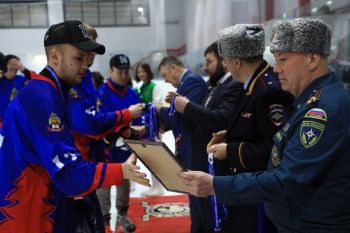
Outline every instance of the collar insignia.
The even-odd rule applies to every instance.
[[[308,98],[306,102],[307,105],[310,105],[316,102],[318,102],[319,98],[320,100],[321,90],[319,89],[315,90],[314,90],[310,96]]]

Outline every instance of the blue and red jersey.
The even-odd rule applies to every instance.
[[[107,112],[121,110],[126,109],[132,105],[142,102],[139,96],[136,91],[131,88],[128,85],[122,86],[115,84],[110,78],[106,83],[102,84],[98,90],[99,95],[102,103],[101,108],[100,107],[101,112]],[[123,162],[130,156],[131,152],[123,147],[122,148],[116,147],[108,149],[108,157],[111,162]],[[141,118],[137,118],[132,121],[132,125],[141,125]]]
[[[32,79],[18,94],[10,104],[4,118],[2,133],[4,137],[0,150],[0,232],[12,233],[17,232],[59,232],[54,230],[60,228],[64,229],[65,221],[60,214],[60,219],[56,219],[59,214],[56,210],[62,199],[68,197],[83,196],[96,189],[102,187],[121,184],[122,176],[122,169],[121,164],[109,164],[84,161],[75,146],[72,133],[72,120],[65,100],[68,96],[61,96],[58,92],[58,84],[44,71],[45,76],[32,74]],[[69,88],[60,80],[64,95],[68,92]],[[58,222],[63,225],[58,226]]]
[[[122,111],[110,110],[112,111],[99,112],[96,106],[97,98],[98,94],[93,85],[91,72],[88,70],[82,80],[81,84],[72,86],[69,91],[68,100],[68,107],[70,112],[70,116],[72,124],[72,128],[74,131],[74,137],[75,143],[84,159],[98,161],[104,161],[103,150],[103,142],[99,141],[102,137],[119,130],[119,129],[129,125],[131,121],[131,115],[129,109],[123,109]]]
[[[19,85],[20,81],[21,80],[27,78],[25,77],[20,75],[16,75],[13,79],[8,79],[5,77],[0,78],[0,127],[1,129],[2,122],[9,103],[10,103],[11,99],[11,94],[15,85]]]

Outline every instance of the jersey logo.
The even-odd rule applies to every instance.
[[[302,124],[300,131],[300,139],[302,144],[305,148],[309,148],[313,146],[318,142],[322,135],[325,127],[326,126],[322,124],[314,121],[303,121]]]
[[[305,118],[309,118],[318,120],[327,121],[327,116],[324,110],[319,108],[314,108],[310,110],[306,113]]]
[[[86,113],[90,115],[95,116],[96,112],[95,108],[94,110],[95,107],[93,106],[85,110],[85,114]]]
[[[48,120],[49,126],[47,127],[48,131],[53,132],[58,132],[63,131],[64,127],[64,126],[61,122],[60,118],[55,113],[51,113],[49,118]]]
[[[80,97],[75,89],[71,88],[69,91],[69,97],[72,99],[78,99],[76,98]]]

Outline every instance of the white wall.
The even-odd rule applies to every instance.
[[[138,61],[152,52],[158,50],[164,50],[166,47],[164,17],[164,0],[149,0],[150,8],[150,26],[144,27],[100,27],[96,28],[98,33],[98,41],[106,46],[106,53],[102,56],[97,56],[92,69],[100,71],[105,77],[108,77],[109,58],[118,53],[124,53],[130,57],[131,63]],[[46,28],[38,29],[0,29],[1,40],[0,51],[6,54],[14,54],[20,57],[23,63],[29,68],[37,72],[41,70],[46,63],[43,42],[44,35],[47,29]],[[48,0],[49,19],[50,25],[56,23],[63,21],[63,13],[62,0]]]
[[[165,21],[164,21],[166,41],[166,48],[175,49],[179,48],[184,45],[186,39],[185,28],[185,1],[187,0],[168,0],[166,1],[165,2]]]

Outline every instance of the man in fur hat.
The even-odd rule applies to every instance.
[[[294,110],[280,131],[275,134],[269,162],[269,168],[266,172],[244,173],[233,176],[219,177],[214,177],[201,172],[186,172],[179,174],[194,195],[201,196],[215,194],[220,201],[232,205],[242,205],[265,202],[265,211],[281,233],[303,233],[332,232],[343,233],[350,232],[350,155],[349,141],[350,137],[350,97],[333,73],[328,71],[327,58],[330,53],[331,28],[321,20],[313,19],[293,19],[295,20],[277,22],[273,28],[271,51],[277,60],[274,70],[279,76],[283,90],[287,90],[295,96]]]

